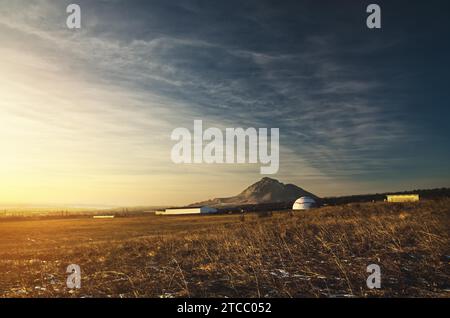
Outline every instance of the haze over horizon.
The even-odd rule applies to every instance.
[[[225,2],[191,1],[172,3],[165,1],[104,1],[0,0],[0,198],[0,205],[25,204],[134,206],[143,205],[182,205],[217,197],[232,196],[263,177],[259,172],[260,164],[221,164],[175,165],[170,159],[172,129],[179,127],[193,128],[194,119],[201,119],[206,127],[276,127],[280,129],[280,171],[269,177],[297,185],[319,196],[345,195],[442,187],[450,186],[449,108],[448,71],[449,42],[445,24],[448,18],[441,2],[418,3],[377,1],[383,9],[382,30],[368,30],[365,24],[367,2],[287,1],[275,5],[270,1]],[[70,30],[65,26],[67,5],[74,2],[82,7],[82,26],[81,30]]]

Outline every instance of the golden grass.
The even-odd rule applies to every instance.
[[[48,220],[0,221],[0,297],[182,297],[333,297],[337,296],[430,297],[449,297],[450,277],[449,263],[450,259],[449,229],[450,199],[399,204],[375,203],[328,207],[288,216],[284,211],[265,217],[247,215],[244,219],[237,215],[161,217],[156,216],[120,218],[108,220],[95,220],[91,218],[79,218]],[[382,289],[372,291],[366,287],[366,266],[372,263],[380,264],[382,272]],[[72,263],[80,265],[82,272],[82,287],[79,291],[66,289],[66,267]]]

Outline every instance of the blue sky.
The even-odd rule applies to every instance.
[[[207,127],[276,127],[280,129],[280,169],[275,178],[301,186],[319,195],[335,195],[449,186],[450,178],[448,60],[450,53],[447,1],[376,1],[382,7],[382,30],[369,30],[365,25],[367,1],[94,1],[0,1],[0,29],[3,99],[0,103],[3,154],[0,176],[11,182],[4,185],[2,202],[18,201],[131,205],[144,204],[183,204],[214,197],[232,195],[260,178],[259,165],[174,165],[170,160],[170,132],[177,127],[192,128],[194,119],[202,119]],[[77,2],[82,9],[82,29],[76,31],[65,28],[65,6]]]

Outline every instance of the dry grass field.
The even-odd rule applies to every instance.
[[[278,212],[269,217],[246,215],[244,219],[238,215],[196,216],[171,217],[141,216],[101,220],[82,218],[0,221],[0,297],[257,297],[450,297],[450,246],[449,241],[450,199],[436,201],[425,201],[414,204],[367,203],[322,208],[290,216],[285,212]],[[66,286],[66,267],[72,263],[80,265],[82,274],[82,287],[78,290],[69,290]],[[382,289],[369,290],[365,283],[368,275],[365,268],[372,263],[380,264],[382,273]]]

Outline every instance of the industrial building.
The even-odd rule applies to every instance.
[[[408,194],[406,195],[387,195],[387,202],[415,202],[419,201],[419,195],[417,194]]]
[[[206,206],[200,206],[196,207],[190,207],[170,208],[164,210],[166,211],[157,211],[156,215],[179,215],[200,214],[211,214],[216,213],[219,211],[217,209]]]

